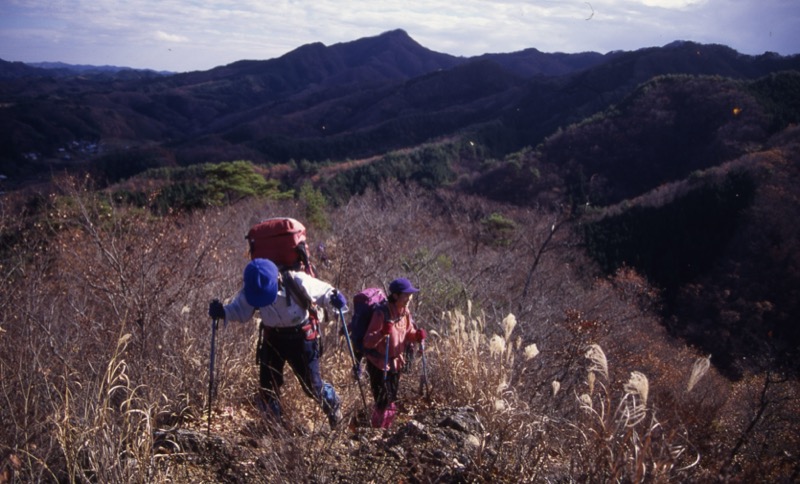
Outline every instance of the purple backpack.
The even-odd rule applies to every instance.
[[[387,298],[383,290],[375,287],[367,288],[356,294],[353,298],[353,314],[350,322],[348,328],[354,351],[358,360],[365,352],[363,345],[363,339],[368,328],[371,319],[375,309],[380,308],[385,311],[388,309],[386,305]]]

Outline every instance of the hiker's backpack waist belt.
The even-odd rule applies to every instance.
[[[294,326],[284,327],[274,327],[262,325],[262,330],[279,334],[291,334],[304,333],[306,329],[303,328],[308,324],[308,320],[302,323]]]

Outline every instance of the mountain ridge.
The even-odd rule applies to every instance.
[[[313,162],[372,156],[460,132],[476,131],[493,156],[502,156],[526,146],[535,146],[557,129],[607,108],[651,76],[675,73],[752,78],[782,69],[800,69],[800,56],[746,56],[724,46],[674,42],[665,47],[613,53],[545,54],[533,48],[507,54],[488,54],[467,58],[430,51],[399,30],[327,46],[320,43],[305,44],[278,58],[263,61],[243,60],[209,70],[163,76],[125,71],[127,77],[103,77],[81,76],[57,78],[20,63],[0,62],[0,100],[6,108],[0,112],[0,170],[10,175],[49,173],[46,159],[67,166],[91,158],[75,152],[67,161],[61,149],[73,142],[103,144],[111,151],[118,145],[158,145],[168,159],[184,164],[244,157],[258,163],[284,163],[292,159],[307,159]]]

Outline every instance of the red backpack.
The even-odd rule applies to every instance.
[[[297,220],[290,218],[282,217],[266,219],[251,227],[246,236],[248,242],[251,259],[260,258],[269,259],[278,266],[280,270],[302,270],[315,277],[315,272],[309,258],[306,243],[306,228]]]

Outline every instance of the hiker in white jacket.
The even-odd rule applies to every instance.
[[[289,271],[280,272],[272,261],[258,258],[252,260],[243,271],[244,286],[228,305],[223,306],[219,301],[213,300],[209,308],[209,315],[217,320],[249,322],[258,309],[261,319],[257,353],[260,369],[260,400],[267,415],[280,422],[282,412],[280,401],[280,389],[284,382],[283,371],[287,361],[300,382],[305,393],[319,402],[333,429],[340,421],[341,415],[339,398],[331,384],[323,381],[320,374],[319,361],[321,354],[321,344],[319,325],[321,308],[327,306],[345,310],[346,298],[331,285],[303,272]]]

